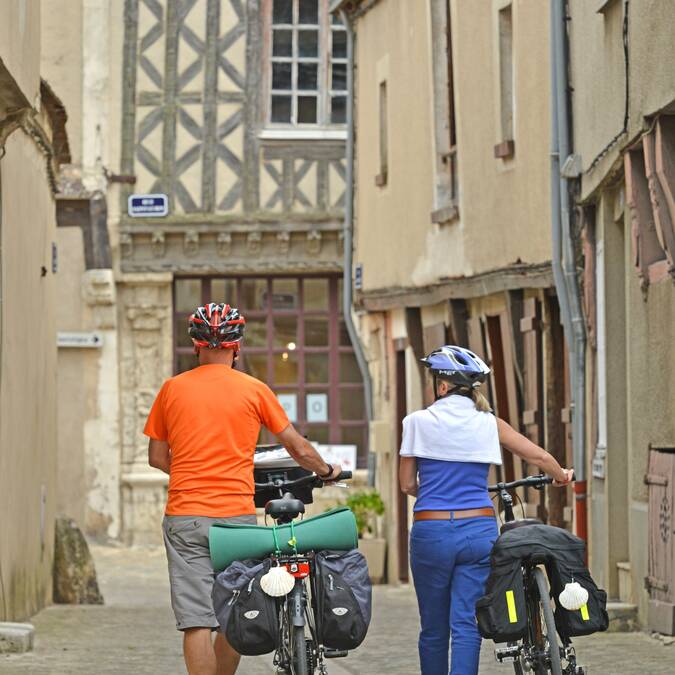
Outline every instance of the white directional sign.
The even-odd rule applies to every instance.
[[[63,348],[101,348],[103,344],[103,336],[97,332],[57,332],[57,346]]]
[[[168,215],[168,198],[166,194],[135,194],[128,197],[128,215],[132,217],[162,217]]]

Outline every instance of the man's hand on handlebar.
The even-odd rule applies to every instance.
[[[566,476],[565,480],[555,479],[552,484],[555,487],[563,487],[567,485],[575,479],[574,474],[574,469],[562,469]]]
[[[342,467],[339,465],[333,465],[333,470],[330,476],[326,478],[322,478],[324,483],[330,483],[334,482],[339,479],[343,471]]]

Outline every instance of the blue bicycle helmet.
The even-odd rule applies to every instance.
[[[451,345],[446,345],[435,350],[421,360],[435,378],[439,378],[463,388],[476,388],[485,381],[491,370],[481,358],[471,351],[462,347]]]

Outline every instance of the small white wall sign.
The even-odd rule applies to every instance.
[[[306,413],[307,421],[311,423],[322,423],[328,421],[328,395],[325,393],[306,394]]]
[[[57,346],[60,348],[101,348],[103,345],[103,337],[101,333],[97,332],[57,332]]]
[[[357,453],[357,445],[326,445],[318,444],[317,450],[324,460],[329,463],[342,466],[343,470],[352,471],[356,471]]]
[[[277,397],[282,407],[286,413],[291,423],[297,422],[297,394],[278,394]]]

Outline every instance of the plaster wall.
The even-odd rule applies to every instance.
[[[51,268],[52,242],[56,239],[54,205],[46,174],[44,157],[30,138],[18,129],[8,139],[5,146],[6,153],[0,162],[0,265],[2,296],[0,331],[0,513],[4,516],[0,531],[0,569],[4,590],[0,610],[0,616],[6,620],[22,620],[35,613],[50,601],[52,589],[53,522],[58,490],[56,471],[56,377],[55,280]],[[31,307],[39,320],[39,330],[31,331],[28,339],[25,322],[15,320],[29,312]],[[35,90],[32,79],[28,88]],[[32,59],[27,48],[27,61]]]
[[[41,51],[40,38],[40,30],[41,20],[40,3],[27,0],[4,0],[0,9],[0,59],[7,69],[30,104],[37,108],[39,104],[39,95],[40,55]]]
[[[622,130],[625,105],[625,88],[623,34],[624,1],[616,0],[608,4],[603,14],[596,12],[596,3],[579,0],[570,0],[570,23],[569,21],[571,73],[574,152],[581,155],[583,168],[587,170],[600,151]],[[586,198],[601,182],[618,157],[623,147],[648,124],[644,117],[654,114],[672,103],[675,98],[675,70],[671,67],[675,57],[675,43],[672,39],[672,32],[663,27],[675,25],[675,3],[665,0],[640,0],[640,3],[629,3],[628,28],[629,58],[629,111],[628,130],[597,165],[595,169],[583,177],[582,198]]]
[[[622,363],[626,357],[626,281],[624,221],[623,214],[615,221],[615,191],[604,192],[597,208],[596,242],[602,247],[603,263],[597,273],[604,273],[604,282],[598,286],[604,288],[604,296],[597,299],[598,307],[604,304],[605,327],[606,391],[606,443],[605,478],[591,480],[593,554],[591,559],[593,572],[612,598],[619,596],[617,563],[629,559],[629,540],[625,534],[629,505],[628,482],[628,448],[626,402],[626,383],[628,374],[625,368],[615,368],[612,364]],[[596,369],[596,376],[600,378],[600,371]]]
[[[432,77],[432,48],[429,2],[381,1],[356,21],[356,89],[357,167],[355,261],[363,264],[364,291],[436,283],[443,277],[471,275],[520,261],[538,263],[550,259],[548,53],[548,3],[514,2],[515,158],[507,160],[494,158],[494,145],[503,140],[498,133],[498,98],[497,15],[498,3],[452,3],[453,42],[459,183],[459,219],[440,225],[430,222],[434,203],[434,95]],[[389,168],[386,187],[375,187],[374,179],[379,170],[379,83],[387,80]],[[380,255],[385,241],[388,255]]]
[[[58,514],[73,518],[81,527],[84,523],[86,499],[86,473],[82,427],[82,418],[89,415],[94,404],[95,382],[91,381],[94,354],[94,350],[86,349],[58,348],[58,397],[57,401],[58,421],[58,472],[61,477],[57,501]],[[57,331],[78,331],[82,329],[84,308],[81,298],[80,279],[84,271],[83,240],[81,228],[69,227],[57,229],[57,239],[62,273],[59,278],[57,286],[59,309],[57,320]]]
[[[549,3],[518,0],[513,5],[514,136],[515,154],[513,159],[505,160],[494,158],[494,145],[502,141],[499,125],[498,53],[497,12],[502,3],[494,2],[470,3],[454,2],[453,9],[455,96],[457,111],[461,226],[464,232],[464,257],[450,267],[449,274],[473,274],[508,265],[519,259],[530,264],[550,260],[550,203],[549,20]]]
[[[64,104],[68,116],[66,127],[73,164],[82,164],[82,79],[83,65],[82,42],[82,0],[72,0],[65,3],[61,0],[41,0],[42,14],[42,37],[41,74]]]
[[[355,261],[363,264],[363,289],[409,285],[417,264],[427,253],[426,238],[433,206],[433,186],[431,70],[427,3],[402,0],[389,0],[379,3],[356,23],[356,119],[357,137]],[[386,187],[376,187],[374,181],[379,171],[379,86],[384,80],[387,88],[388,172]],[[388,255],[381,255],[384,245]]]

